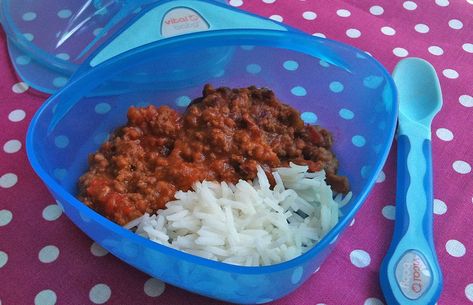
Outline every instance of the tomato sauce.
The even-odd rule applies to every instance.
[[[173,200],[176,190],[189,190],[196,181],[210,180],[237,183],[239,179],[253,180],[256,176],[258,164],[269,174],[276,167],[287,166],[291,162],[301,165],[308,165],[310,171],[326,170],[327,182],[335,192],[346,193],[349,189],[347,177],[337,175],[338,162],[331,150],[332,138],[328,131],[318,126],[305,125],[298,111],[280,102],[270,89],[252,87],[237,89],[221,88],[215,89],[206,84],[202,97],[194,99],[182,115],[166,106],[131,107],[128,112],[128,121],[126,125],[116,130],[97,152],[89,156],[89,169],[79,180],[79,198],[87,205],[122,226],[145,213],[154,213],[169,201]]]

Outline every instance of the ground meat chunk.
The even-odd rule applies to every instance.
[[[252,87],[239,89],[221,88],[215,89],[206,84],[202,97],[193,100],[184,113],[180,114],[167,106],[131,107],[128,112],[128,123],[114,132],[110,139],[101,146],[100,150],[89,157],[89,169],[79,180],[79,198],[87,205],[117,223],[123,225],[147,212],[154,213],[174,197],[176,190],[189,190],[195,181],[212,180],[237,183],[239,179],[253,180],[257,172],[256,168],[259,164],[269,174],[274,167],[287,166],[292,162],[301,165],[308,165],[310,171],[326,170],[328,182],[336,192],[346,193],[349,189],[347,177],[337,176],[338,162],[331,149],[332,137],[328,131],[318,126],[305,125],[298,111],[278,101],[270,89]]]

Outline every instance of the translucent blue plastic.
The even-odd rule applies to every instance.
[[[33,118],[27,134],[27,153],[32,166],[60,204],[69,218],[89,236],[117,257],[143,271],[168,283],[202,295],[235,303],[263,303],[283,297],[293,291],[309,278],[331,252],[339,236],[350,222],[364,201],[385,161],[393,138],[397,116],[396,92],[390,75],[377,61],[362,51],[340,43],[291,31],[257,30],[248,29],[199,32],[162,40],[121,54],[81,73],[42,106]],[[343,209],[343,215],[338,224],[313,248],[303,255],[285,263],[262,267],[244,267],[225,264],[197,257],[171,249],[142,238],[108,220],[87,207],[75,198],[77,181],[87,168],[87,155],[98,149],[100,145],[115,128],[126,122],[126,111],[132,105],[168,105],[182,112],[192,99],[201,95],[202,86],[207,83],[215,86],[242,87],[252,85],[270,87],[282,101],[298,109],[306,123],[320,124],[334,132],[334,147],[340,162],[340,173],[350,178],[353,199]],[[123,94],[102,96],[103,88],[113,89],[114,85]],[[153,76],[145,83],[139,78],[140,72]],[[207,69],[201,69],[200,55],[209,63]],[[215,65],[208,59],[215,58]],[[132,77],[123,82],[125,76]]]
[[[45,0],[41,1],[21,0],[3,0],[0,4],[0,20],[7,35],[9,54],[13,65],[19,77],[34,89],[47,93],[54,93],[65,85],[69,79],[91,53],[108,41],[115,34],[124,28],[129,22],[139,20],[142,15],[151,8],[157,8],[158,13],[155,20],[156,25],[148,23],[142,24],[141,33],[147,37],[152,37],[156,40],[165,38],[161,33],[159,25],[163,22],[163,18],[171,6],[177,7],[181,6],[192,7],[202,1],[209,7],[224,9],[226,0],[173,0],[171,5],[165,5],[170,0]],[[227,22],[225,18],[210,20],[204,13],[202,17],[208,22],[211,29],[225,25],[230,27],[235,26],[234,22]]]
[[[431,122],[442,106],[442,94],[438,77],[433,66],[421,58],[406,58],[399,62],[394,70],[393,75],[399,95],[398,147],[396,206],[396,218],[393,239],[386,255],[382,262],[380,270],[380,277],[381,287],[389,305],[435,304],[439,297],[443,286],[443,279],[435,250],[432,224],[433,214],[432,150],[431,145]]]

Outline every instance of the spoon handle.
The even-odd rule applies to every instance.
[[[434,247],[432,227],[432,205],[433,201],[432,182],[432,156],[430,136],[430,129],[404,118],[400,117],[398,141],[396,217],[393,239],[387,254],[382,263],[380,271],[381,287],[389,305],[397,304],[408,305],[433,305],[439,297],[442,287],[442,277]]]

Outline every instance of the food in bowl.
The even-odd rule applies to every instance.
[[[280,102],[270,89],[253,87],[234,89],[223,87],[216,89],[206,84],[202,97],[194,99],[182,115],[167,106],[131,107],[128,112],[128,124],[117,129],[98,151],[89,157],[89,170],[79,180],[79,198],[88,206],[120,225],[138,225],[137,233],[156,241],[198,255],[235,264],[248,265],[267,265],[287,260],[299,255],[312,246],[336,224],[339,214],[339,205],[333,199],[333,193],[347,194],[349,190],[347,177],[337,175],[338,162],[332,150],[332,136],[325,128],[304,124],[298,111]]]
[[[340,194],[334,199],[330,186],[325,183],[325,171],[310,173],[307,166],[301,166],[291,163],[289,168],[277,168],[271,175],[277,183],[272,187],[266,174],[259,165],[257,177],[252,183],[241,179],[235,186],[224,182],[196,182],[188,192],[178,191],[175,196],[177,199],[166,204],[166,209],[158,211],[156,215],[145,215],[127,225],[130,228],[137,226],[136,233],[155,242],[192,254],[230,264],[250,266],[272,265],[295,258],[311,248],[338,222],[339,208],[350,200],[351,194],[344,197]]]

